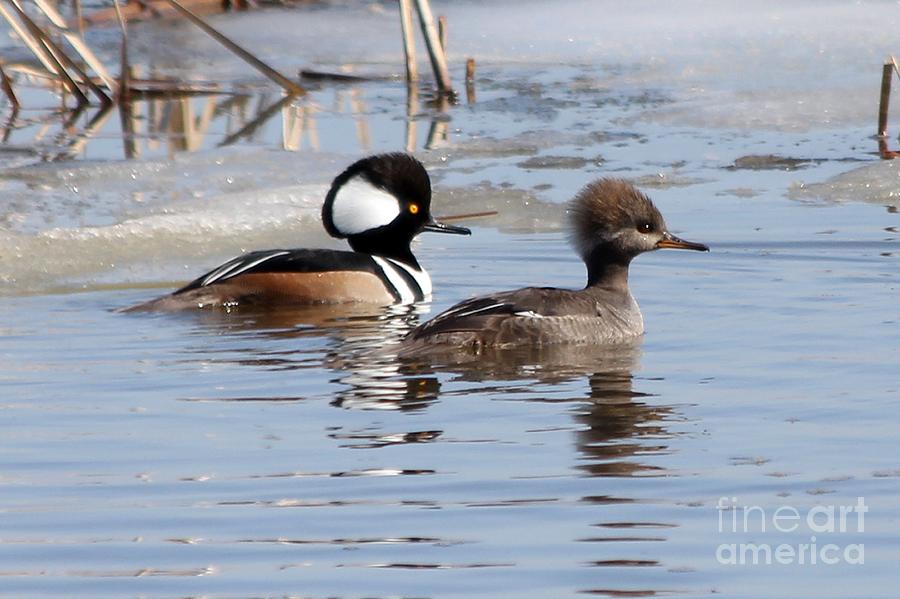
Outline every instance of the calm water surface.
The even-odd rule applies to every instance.
[[[771,120],[807,123],[808,128],[694,122],[683,114],[710,109],[683,90],[727,64],[698,62],[687,83],[622,79],[630,66],[566,60],[533,71],[495,56],[473,102],[449,109],[447,137],[431,151],[421,149],[435,114],[423,108],[416,148],[435,176],[437,214],[497,208],[498,217],[472,222],[472,238],[422,236],[415,250],[436,283],[433,303],[385,310],[358,307],[163,315],[118,313],[114,310],[160,293],[248,247],[328,244],[315,215],[326,184],[336,171],[363,152],[402,148],[406,133],[405,91],[383,82],[358,89],[368,102],[360,114],[325,110],[320,122],[323,152],[285,152],[279,130],[227,149],[124,161],[114,136],[90,146],[97,155],[51,166],[12,160],[4,172],[0,317],[0,597],[568,597],[572,596],[887,597],[893,594],[900,551],[900,413],[900,276],[896,168],[872,157],[871,121],[846,114],[828,128],[782,111]],[[653,196],[676,234],[711,244],[710,254],[658,252],[635,260],[631,286],[643,309],[648,333],[631,346],[554,348],[410,361],[397,358],[396,341],[417,322],[473,294],[531,284],[579,287],[585,272],[567,244],[562,203],[589,179],[606,174],[628,177]],[[765,92],[794,106],[777,75]],[[368,147],[354,135],[362,113],[371,127]],[[463,3],[456,18],[481,19],[479,8]],[[814,66],[821,52],[811,47],[797,62]]]

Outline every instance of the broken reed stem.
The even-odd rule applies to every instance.
[[[411,0],[399,0],[404,53],[406,62],[406,77],[408,84],[418,80],[418,76],[415,52],[415,46],[412,17],[412,9]]]
[[[443,93],[452,93],[452,89],[445,55],[441,47],[436,28],[433,15],[428,0],[415,0],[421,27],[431,62],[438,89]]]
[[[892,79],[895,68],[892,60],[884,63],[882,71],[881,88],[878,119],[878,130],[877,135],[880,137],[887,137],[888,112]]]
[[[465,82],[467,99],[467,103],[472,104],[476,102],[475,85],[475,70],[476,64],[474,58],[468,58],[466,62]]]
[[[305,95],[305,89],[263,62],[249,52],[209,25],[205,21],[183,6],[176,0],[166,0],[181,14],[242,59],[293,95]]]

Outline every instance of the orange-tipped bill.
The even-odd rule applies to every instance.
[[[656,248],[663,249],[682,249],[700,251],[709,251],[709,247],[704,244],[700,243],[683,240],[667,232],[665,232],[662,239],[656,244]]]

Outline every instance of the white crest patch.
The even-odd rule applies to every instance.
[[[331,216],[334,226],[341,234],[348,235],[357,234],[389,224],[400,214],[401,208],[400,203],[397,198],[385,191],[376,187],[361,177],[354,177],[341,186],[334,198],[331,208],[332,212]]]

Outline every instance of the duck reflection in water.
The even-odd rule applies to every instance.
[[[423,308],[417,305],[382,308],[331,305],[298,307],[284,310],[244,310],[231,314],[214,311],[190,314],[204,327],[231,334],[286,341],[285,345],[265,343],[248,358],[245,345],[235,362],[252,367],[295,371],[325,367],[337,375],[329,381],[341,387],[327,398],[333,406],[349,409],[421,411],[440,399],[451,402],[454,396],[472,393],[489,397],[523,397],[525,401],[571,402],[575,419],[582,425],[574,435],[581,459],[576,467],[591,476],[653,475],[659,468],[635,457],[666,453],[667,422],[678,417],[671,407],[654,402],[650,394],[635,388],[635,373],[639,368],[641,340],[602,345],[563,344],[483,349],[479,354],[434,348],[418,357],[402,351],[401,340],[418,324]],[[588,389],[584,395],[559,396],[564,383],[586,380]],[[443,431],[409,431],[402,435],[404,442],[430,440],[440,436]]]

